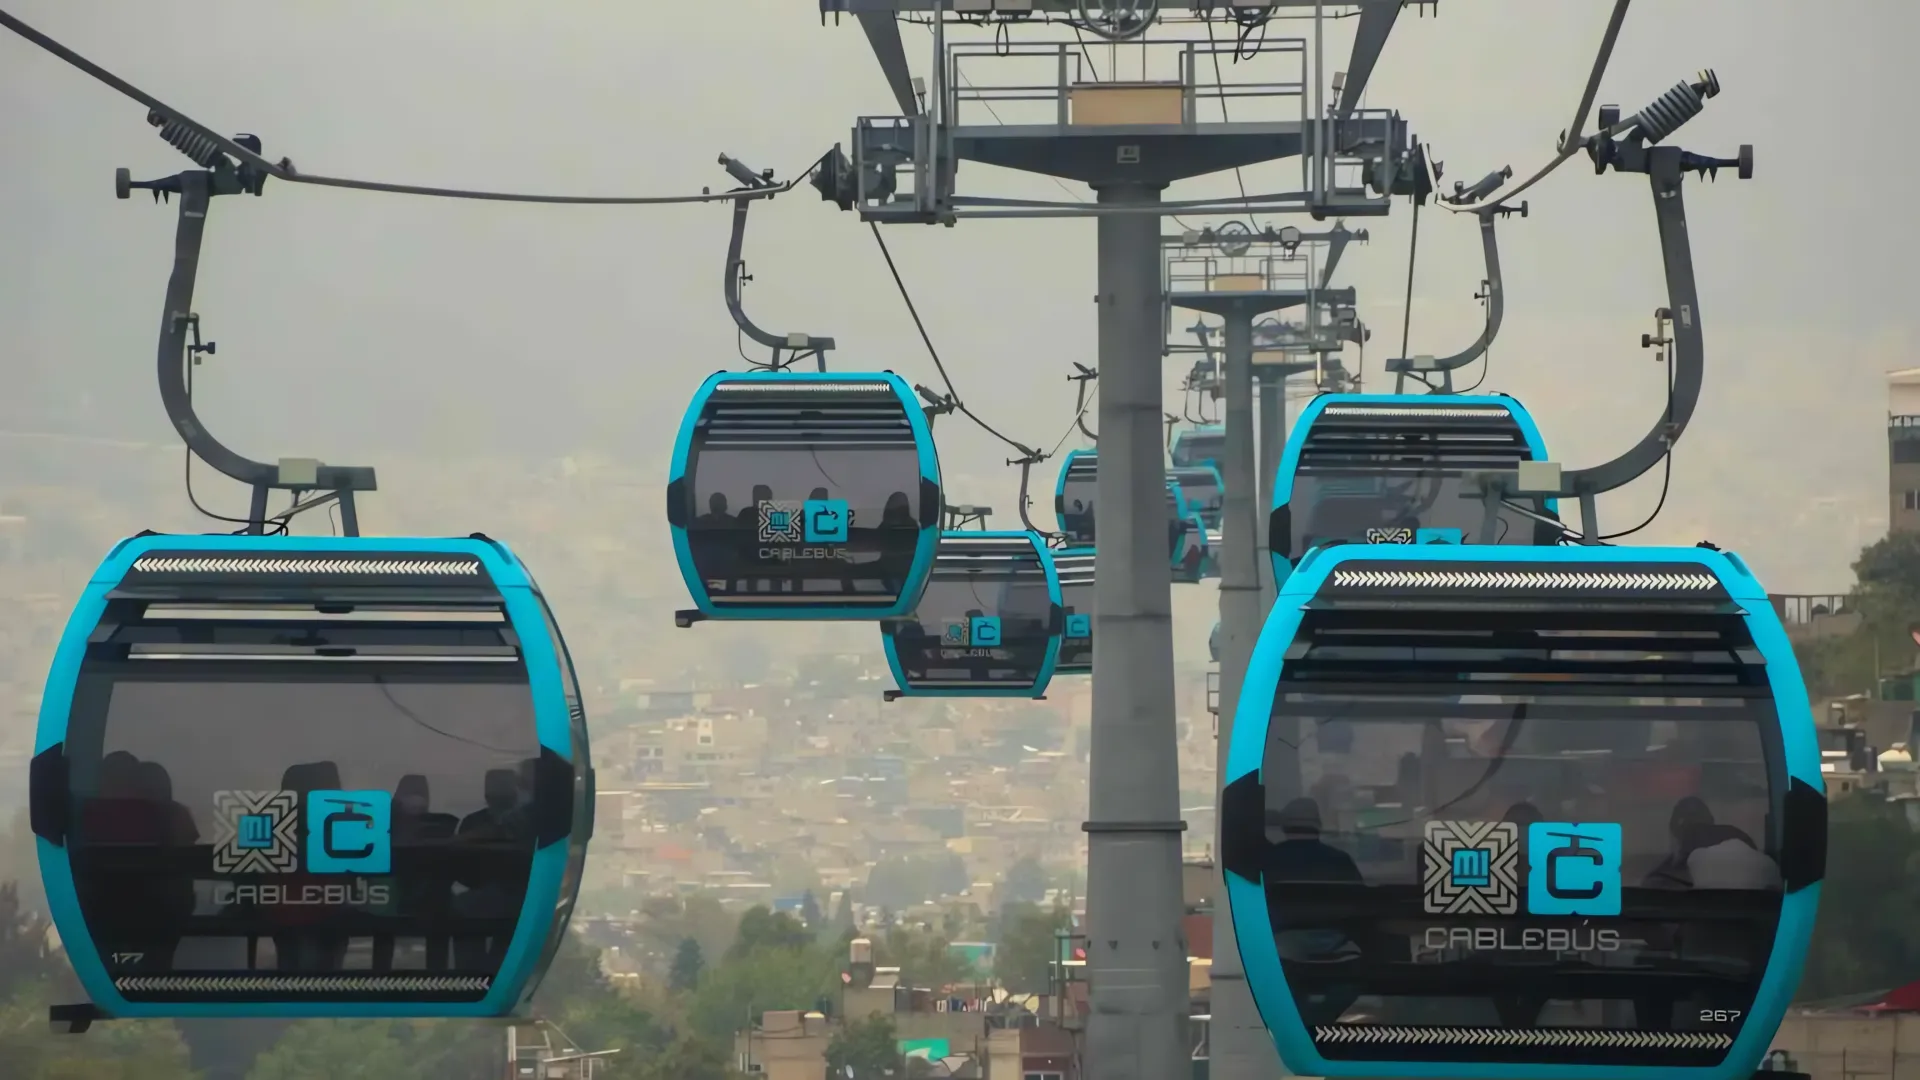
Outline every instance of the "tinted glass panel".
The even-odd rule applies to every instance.
[[[1030,571],[974,571],[961,578],[951,573],[937,573],[927,588],[913,618],[894,632],[895,649],[909,685],[930,687],[958,685],[1032,687],[1040,674],[1051,639],[1052,602],[1042,569],[1036,559]],[[972,639],[973,617],[996,616],[1000,619],[1000,645],[989,647]]]
[[[71,850],[82,915],[111,974],[431,970],[466,975],[493,976],[521,914],[535,843],[531,818],[538,746],[524,668],[518,664],[398,664],[130,661],[90,664],[83,675],[70,728],[76,830]]]
[[[1056,673],[1075,674],[1089,673],[1092,667],[1093,619],[1095,608],[1094,574],[1095,555],[1091,548],[1075,548],[1055,552],[1054,559],[1060,585],[1064,618],[1062,640],[1056,663]]]
[[[1097,475],[1094,457],[1084,456],[1070,463],[1064,476],[1062,490],[1058,498],[1058,513],[1061,530],[1071,540],[1082,543],[1093,543],[1095,536],[1095,508],[1097,489]]]
[[[1481,543],[1484,504],[1475,485],[1458,471],[1435,468],[1384,473],[1376,469],[1337,470],[1317,469],[1296,472],[1290,502],[1293,533],[1291,550],[1296,556],[1329,541],[1364,542],[1412,542],[1414,529],[1460,529],[1462,543]],[[1494,543],[1528,545],[1536,543],[1535,521],[1504,506],[1499,512],[1494,534]]]
[[[1288,986],[1309,1030],[1334,1023],[1507,1029],[1570,1028],[1736,1034],[1767,965],[1783,897],[1773,795],[1779,723],[1769,700],[1755,698],[1424,693],[1283,692],[1274,707],[1267,754],[1267,902]],[[1677,1043],[1629,1050],[1622,1060],[1649,1065],[1704,1053]],[[1472,1060],[1555,1060],[1545,1043],[1488,1057],[1484,1047],[1458,1050]],[[1379,1042],[1349,1047],[1336,1037],[1320,1047],[1329,1057],[1392,1057]],[[1414,1057],[1437,1052],[1428,1045],[1405,1048]]]
[[[1189,509],[1198,513],[1209,528],[1219,528],[1223,508],[1223,490],[1211,469],[1179,469],[1171,475],[1178,482]]]
[[[1176,437],[1173,454],[1175,465],[1187,466],[1216,461],[1224,452],[1224,433],[1209,432],[1195,434],[1186,434]]]
[[[696,568],[716,603],[867,602],[882,606],[897,598],[911,569],[921,533],[921,478],[917,453],[909,446],[819,450],[804,443],[758,445],[751,449],[705,449],[698,438],[689,475],[697,513],[686,525]],[[850,522],[820,518],[810,502],[844,500]]]

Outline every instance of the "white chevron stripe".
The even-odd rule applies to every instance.
[[[204,557],[194,558],[145,556],[134,561],[133,570],[148,573],[202,573],[247,574],[261,573],[304,574],[475,576],[480,572],[480,561],[469,557],[383,560],[327,558],[267,557]]]
[[[1719,583],[1713,575],[1706,573],[1675,573],[1530,570],[1474,571],[1335,569],[1332,574],[1334,587],[1383,588],[1471,588],[1511,589],[1522,588],[1582,589],[1628,589],[1674,591],[1702,591],[1714,588]]]
[[[1439,418],[1473,419],[1511,416],[1510,410],[1501,405],[1432,407],[1424,406],[1394,406],[1330,405],[1323,410],[1323,415],[1350,417]]]
[[[492,978],[484,976],[328,976],[306,977],[270,976],[170,976],[156,977],[126,976],[115,979],[115,987],[123,992],[286,993],[395,992],[483,992],[490,988]]]
[[[1409,1044],[1482,1046],[1654,1048],[1661,1049],[1725,1049],[1733,1044],[1733,1036],[1725,1033],[1671,1032],[1591,1029],[1522,1029],[1348,1025],[1328,1025],[1314,1028],[1315,1042],[1346,1044]]]
[[[884,382],[797,382],[746,380],[717,383],[713,388],[713,393],[736,392],[765,392],[769,391],[815,393],[869,393],[894,394],[892,386]]]

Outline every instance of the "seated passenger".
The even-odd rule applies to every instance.
[[[1321,840],[1321,815],[1316,802],[1309,798],[1295,798],[1277,812],[1268,811],[1269,823],[1278,823],[1286,839],[1272,847],[1264,869],[1270,906],[1286,892],[1289,884],[1364,884],[1364,879],[1351,855]],[[1359,959],[1363,950],[1343,926],[1319,926],[1275,931],[1275,946],[1283,962],[1342,963]],[[1295,997],[1303,1021],[1310,1026],[1336,1022],[1361,995],[1362,986],[1342,983],[1316,991],[1297,991]]]

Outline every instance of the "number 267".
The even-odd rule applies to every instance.
[[[1739,1010],[1700,1010],[1699,1015],[1699,1021],[1710,1023],[1730,1023],[1735,1022],[1744,1014]]]

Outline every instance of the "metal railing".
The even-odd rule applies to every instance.
[[[1080,41],[984,43],[953,43],[947,47],[940,88],[940,123],[954,126],[1040,124],[1065,126],[1072,123],[1073,92],[1079,88],[1176,86],[1181,90],[1180,125],[1220,122],[1216,114],[1236,123],[1305,122],[1309,113],[1306,86],[1307,42],[1301,38],[1274,39],[1240,48],[1232,41],[1165,39],[1115,46]],[[1297,71],[1297,77],[1277,80],[1231,78],[1254,67],[1247,62],[1261,56],[1283,58]],[[1259,114],[1234,118],[1231,101],[1294,98],[1286,116]],[[986,70],[989,60],[996,72],[1018,67],[1031,75],[994,79]],[[1105,52],[1104,65],[1095,58]]]

